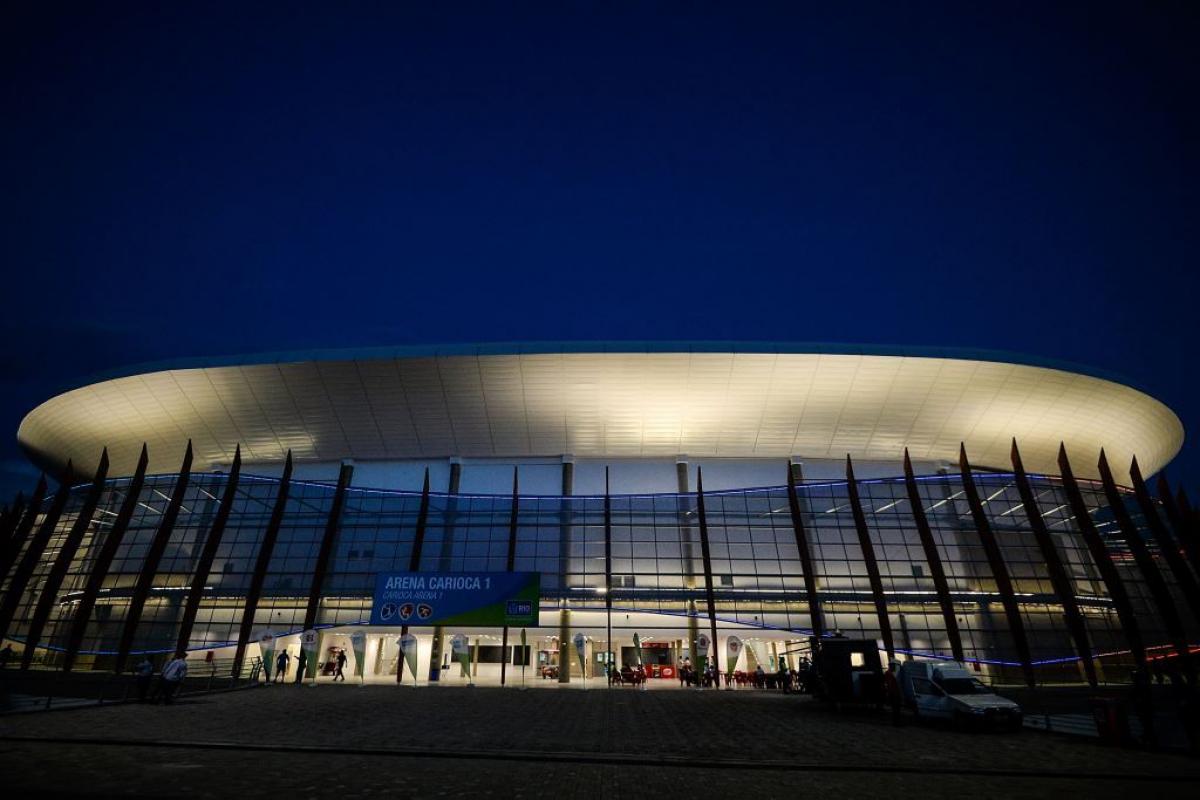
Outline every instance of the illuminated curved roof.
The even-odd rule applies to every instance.
[[[289,447],[299,460],[507,457],[571,454],[577,457],[771,457],[900,459],[906,446],[915,459],[956,461],[960,441],[978,466],[1007,466],[1011,437],[1017,437],[1027,470],[1055,474],[1058,443],[1066,443],[1078,476],[1094,478],[1099,450],[1105,448],[1119,481],[1127,478],[1130,459],[1135,453],[1146,475],[1163,467],[1183,445],[1183,426],[1170,408],[1137,389],[1090,371],[994,353],[714,343],[590,344],[494,345],[277,354],[258,357],[182,362],[114,376],[59,394],[31,411],[20,425],[18,440],[35,462],[57,471],[71,458],[80,472],[93,468],[103,447],[109,447],[112,476],[132,473],[143,441],[149,444],[151,473],[177,470],[187,439],[194,441],[196,470],[229,462],[239,442],[247,462],[281,461]]]

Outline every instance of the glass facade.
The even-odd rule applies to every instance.
[[[786,486],[705,493],[705,531],[701,530],[697,494],[614,495],[610,499],[611,583],[605,573],[605,499],[600,496],[519,496],[513,569],[541,573],[542,637],[559,632],[560,610],[604,615],[609,598],[614,635],[635,615],[642,640],[685,641],[690,616],[709,631],[706,577],[711,578],[716,622],[723,634],[761,635],[793,650],[808,639],[812,625]],[[368,624],[376,573],[394,571],[502,571],[507,568],[513,497],[430,493],[420,552],[414,554],[421,517],[422,494],[350,487],[334,531],[332,558],[321,588],[317,624],[321,628]],[[989,680],[1021,682],[1021,660],[959,476],[941,474],[917,478],[918,492],[941,562],[966,660]],[[903,478],[858,481],[859,500],[878,567],[895,649],[899,656],[952,657],[950,636]],[[975,476],[979,496],[1011,580],[1039,682],[1081,682],[1085,678],[1013,475],[980,471]],[[882,633],[846,482],[799,483],[799,519],[806,534],[827,634],[879,640]],[[280,482],[243,475],[200,602],[190,641],[191,649],[214,649],[235,643]],[[333,484],[293,480],[253,618],[252,641],[266,629],[281,637],[300,631],[336,489]],[[228,479],[223,474],[196,473],[192,477],[136,627],[132,652],[165,652],[173,649],[199,559]],[[1084,619],[1092,658],[1106,680],[1123,680],[1134,663],[1109,592],[1082,538],[1061,480],[1030,475],[1035,501],[1071,583]],[[176,484],[176,475],[148,476],[87,624],[77,668],[111,668],[139,576]],[[131,482],[124,478],[107,481],[98,507],[56,593],[33,659],[34,666],[59,665],[78,601]],[[1170,635],[1098,484],[1080,480],[1084,501],[1131,598],[1139,627],[1151,654],[1167,652]],[[17,649],[24,648],[46,580],[90,486],[76,486],[26,587],[1,587],[22,594],[5,638]],[[1197,623],[1158,551],[1133,493],[1121,493],[1184,622],[1190,643],[1197,641]],[[701,532],[708,533],[709,572],[702,557]]]

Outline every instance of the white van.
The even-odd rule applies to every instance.
[[[955,662],[909,661],[901,664],[897,677],[905,703],[919,718],[946,719],[959,723],[987,726],[1019,728],[1022,723],[1022,711],[1018,704],[998,695],[969,672],[965,666]]]

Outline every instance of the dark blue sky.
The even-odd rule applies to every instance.
[[[22,414],[60,388],[98,371],[145,360],[281,349],[517,339],[747,339],[984,347],[1076,361],[1123,374],[1173,407],[1190,433],[1200,424],[1195,367],[1200,129],[1200,20],[1192,4],[990,4],[984,8],[847,4],[842,8],[724,4],[519,4],[357,4],[347,13],[326,4],[248,11],[239,4],[164,4],[162,8],[10,2],[0,24],[3,284],[0,486],[6,497],[35,480],[14,443]],[[1200,489],[1200,448],[1193,437],[1167,474]]]

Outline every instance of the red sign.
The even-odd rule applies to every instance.
[[[654,670],[654,677],[658,677],[666,679],[676,678],[675,668],[669,665],[665,665],[660,667],[656,667]]]

